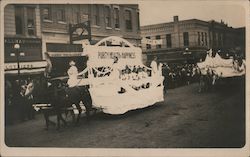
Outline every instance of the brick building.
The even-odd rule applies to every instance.
[[[17,68],[17,56],[16,51],[14,48],[14,44],[18,43],[20,45],[20,49],[18,51],[22,52],[19,57],[20,63],[20,68],[25,68],[32,67],[34,72],[38,71],[33,69],[35,68],[39,68],[43,59],[42,56],[42,37],[40,23],[40,10],[38,5],[6,5],[4,12],[4,46],[5,50],[4,54],[5,58],[5,67],[6,73],[13,73]],[[32,73],[32,69],[31,70]]]
[[[73,41],[74,45],[70,45],[69,26],[70,24],[74,24],[81,23],[86,21],[90,21],[91,33],[91,44],[94,44],[104,38],[108,36],[119,36],[126,39],[133,44],[138,46],[140,43],[140,35],[139,16],[139,12],[138,5],[131,5],[99,4],[82,4],[80,5],[40,5],[41,17],[41,28],[43,43],[42,48],[44,52],[58,52],[55,57],[52,58],[55,66],[53,67],[60,67],[54,71],[67,71],[64,69],[68,67],[67,63],[65,68],[65,64],[72,59],[76,61],[81,71],[84,67],[82,66],[85,61],[82,57],[77,57],[81,54],[71,54],[67,52],[72,51],[82,51],[81,41]],[[63,53],[62,51],[67,51]]]
[[[156,54],[161,62],[195,62],[201,57],[205,56],[206,50],[211,48],[215,50],[220,50],[225,53],[238,51],[240,53],[244,54],[245,48],[245,28],[237,28],[237,29],[230,27],[222,21],[221,22],[211,21],[204,21],[196,19],[185,20],[179,21],[178,16],[174,16],[173,22],[164,23],[144,26],[141,27],[141,34],[142,38],[154,39],[162,39],[162,45],[156,45],[142,44],[142,48],[145,56],[147,57],[147,61],[150,62]]]
[[[82,48],[81,41],[75,41],[70,44],[70,35],[69,30],[70,24],[78,24],[86,21],[90,21],[91,35],[91,45],[108,36],[118,36],[126,39],[130,42],[137,46],[140,45],[141,38],[140,35],[139,12],[138,5],[99,4],[48,4],[50,5],[43,4],[35,5],[17,4],[19,5],[9,4],[4,8],[4,22],[5,44],[5,62],[17,62],[16,57],[9,55],[15,50],[13,47],[15,43],[20,42],[20,51],[23,51],[25,55],[20,57],[20,62],[33,61],[31,62],[45,60],[44,52],[56,52],[51,55],[54,71],[60,71],[65,73],[68,66],[68,61],[72,59],[76,60],[77,64],[82,68],[85,61],[82,57],[79,57],[80,53],[72,53],[75,52],[81,52]]]

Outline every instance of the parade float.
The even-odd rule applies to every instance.
[[[197,64],[200,69],[202,73],[206,73],[207,70],[210,69],[220,78],[227,78],[231,77],[244,76],[246,71],[246,67],[245,60],[243,59],[240,61],[236,59],[233,59],[232,57],[228,59],[223,59],[217,52],[213,58],[212,54],[212,50],[209,50],[205,59],[203,62],[197,63]]]
[[[78,78],[74,86],[80,86],[89,85],[89,89],[94,107],[99,108],[105,113],[112,114],[122,114],[128,111],[147,107],[153,105],[157,102],[160,102],[164,100],[163,91],[163,82],[164,78],[161,72],[161,66],[154,68],[149,68],[142,63],[142,50],[139,48],[134,46],[126,40],[119,37],[112,36],[103,39],[94,45],[84,45],[83,56],[88,56],[87,67],[83,71],[78,74]]]

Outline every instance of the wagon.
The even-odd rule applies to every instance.
[[[142,61],[142,52],[141,48],[136,47],[123,38],[112,36],[103,39],[94,45],[84,45],[83,55],[88,57],[86,69],[79,73],[82,78],[78,78],[77,86],[89,85],[89,89],[93,103],[93,107],[101,109],[103,113],[114,114],[122,114],[128,111],[147,107],[153,105],[158,102],[164,101],[163,88],[163,82],[164,78],[161,72],[161,66],[158,67],[158,70],[153,72],[152,69],[144,65]],[[113,60],[117,60],[116,64]]]
[[[223,59],[217,52],[214,58],[213,56],[212,58],[211,53],[212,50],[210,50],[207,55],[205,61],[198,63],[197,64],[200,69],[204,71],[205,70],[210,67],[219,78],[227,78],[244,76],[246,71],[245,66],[246,66],[245,61],[246,60],[242,59],[242,64],[240,65],[237,64],[233,58],[225,59]]]

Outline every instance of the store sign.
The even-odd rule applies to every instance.
[[[17,62],[17,57],[15,53],[18,52],[16,51],[18,50],[14,49],[14,45],[18,43],[20,45],[20,49],[19,47],[18,51],[20,54],[19,59],[21,62],[24,61],[35,61],[42,60],[42,42],[40,38],[25,38],[7,37],[9,38],[4,38],[4,59],[5,63],[13,62]]]
[[[19,38],[5,38],[4,40],[5,44],[17,44],[15,43],[24,44],[41,44],[42,43],[41,39],[33,39]]]
[[[45,68],[47,64],[47,62],[45,61],[39,61],[35,62],[21,62],[19,63],[20,69],[28,69],[41,68]],[[17,63],[5,63],[4,66],[5,71],[11,70],[15,70],[19,68],[18,67]]]
[[[115,57],[119,58],[120,60],[120,58],[125,59],[135,59],[136,57],[135,52],[98,52],[98,59],[113,59]]]

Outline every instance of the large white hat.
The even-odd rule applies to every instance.
[[[73,60],[69,62],[70,67],[71,66],[74,66],[75,64],[75,62]]]

